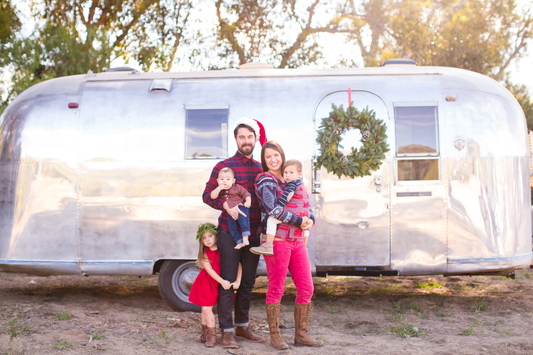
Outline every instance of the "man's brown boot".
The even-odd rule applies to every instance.
[[[235,340],[233,334],[233,332],[222,332],[221,343],[224,349],[225,348],[238,348],[238,345]]]
[[[312,303],[306,304],[299,304],[295,303],[294,313],[295,325],[295,333],[294,344],[297,346],[307,346],[318,347],[323,346],[323,342],[312,339],[308,334],[308,324],[309,316],[312,310]]]
[[[245,338],[253,342],[261,342],[265,341],[265,338],[252,332],[249,326],[244,327],[240,326],[236,326],[235,331],[235,336]]]
[[[250,248],[250,252],[256,255],[272,255],[274,254],[273,249],[273,244],[271,243],[266,242],[262,244],[260,245],[262,246]]]
[[[200,343],[205,343],[206,341],[207,325],[203,325],[202,323],[201,333],[200,336],[196,341]]]
[[[217,341],[217,339],[215,327],[209,328],[211,327],[206,327],[206,339],[205,346],[208,347],[212,347],[216,345]]]
[[[270,342],[273,347],[278,350],[289,349],[289,346],[285,343],[280,334],[279,328],[280,306],[280,302],[276,303],[268,304],[266,306],[267,314],[267,318],[269,326],[270,332]]]

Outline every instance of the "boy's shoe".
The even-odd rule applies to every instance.
[[[206,333],[206,339],[205,346],[207,347],[211,347],[215,346],[217,342],[217,338],[216,334],[215,327],[209,328],[208,326]]]
[[[261,245],[262,246],[250,248],[250,252],[257,255],[273,255],[273,244],[271,243],[266,242]]]

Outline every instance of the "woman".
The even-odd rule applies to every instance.
[[[307,333],[308,325],[308,317],[311,311],[311,300],[314,290],[312,279],[309,259],[306,246],[303,240],[296,241],[291,237],[295,227],[308,230],[314,225],[314,217],[311,212],[310,218],[300,217],[277,205],[277,199],[281,192],[281,187],[283,182],[282,171],[285,160],[285,156],[283,150],[279,144],[273,141],[269,141],[262,146],[261,161],[264,172],[257,176],[255,184],[256,193],[263,213],[273,217],[284,222],[289,228],[289,234],[284,227],[285,232],[281,234],[279,227],[274,243],[274,255],[264,255],[269,280],[266,299],[267,317],[270,329],[271,345],[278,350],[289,348],[280,336],[279,327],[279,319],[280,303],[284,290],[284,286],[287,270],[289,270],[297,290],[294,312],[295,322],[295,336],[294,343],[298,346],[320,346],[324,343],[312,339]]]

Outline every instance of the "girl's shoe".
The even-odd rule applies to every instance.
[[[207,325],[203,325],[202,323],[201,333],[200,336],[196,341],[200,343],[205,343],[206,341]]]

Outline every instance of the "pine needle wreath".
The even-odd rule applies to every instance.
[[[317,168],[324,166],[328,172],[336,174],[339,178],[344,175],[352,178],[370,175],[372,171],[379,169],[385,156],[385,153],[389,151],[389,147],[386,141],[386,126],[383,121],[375,118],[375,112],[367,107],[361,111],[351,106],[345,111],[342,105],[338,107],[332,104],[332,110],[329,114],[329,117],[323,118],[318,130],[318,134],[317,141],[320,145],[320,154],[317,159]],[[340,144],[342,132],[350,129],[359,129],[362,133],[362,141],[363,145],[359,150],[352,147],[350,154],[346,156],[339,151],[339,147],[344,148]]]

